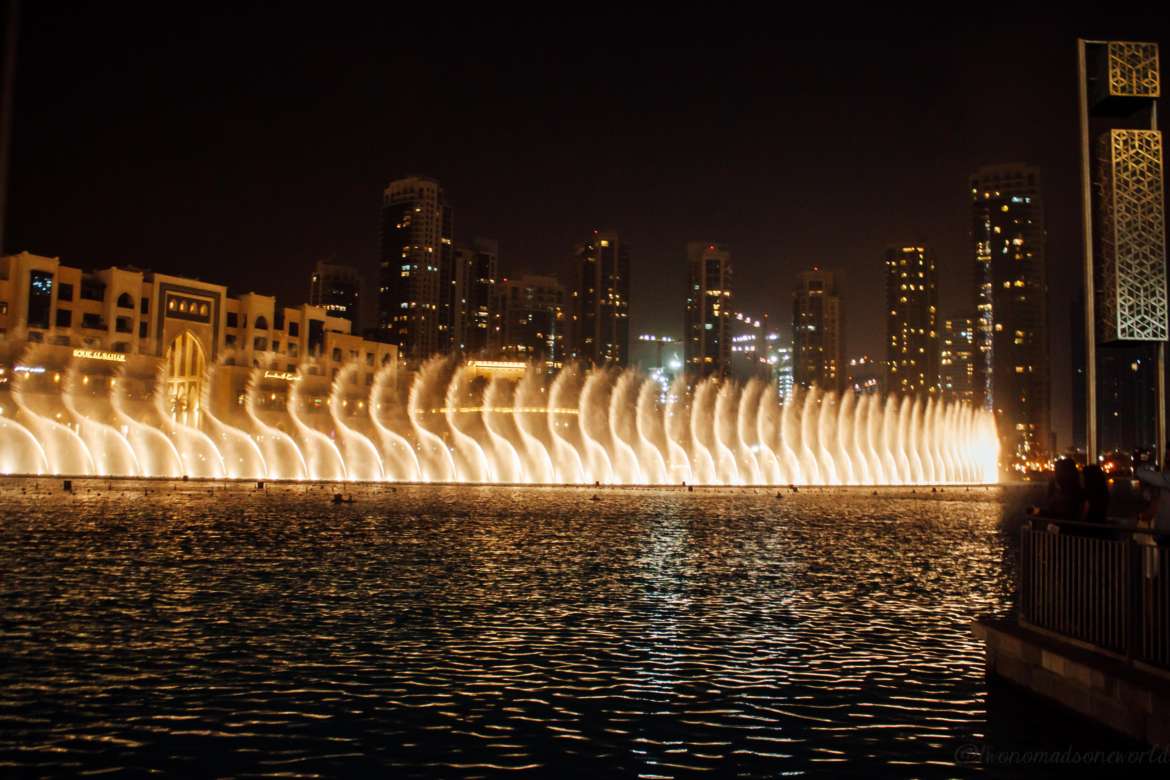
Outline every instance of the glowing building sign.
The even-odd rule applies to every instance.
[[[77,348],[73,350],[73,357],[84,359],[98,360],[112,362],[126,362],[126,355],[122,353]]]
[[[282,380],[291,382],[299,380],[299,376],[296,373],[270,370],[264,372],[264,378]]]

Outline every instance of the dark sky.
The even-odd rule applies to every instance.
[[[1170,53],[1167,17],[1093,18],[1008,26],[883,23],[770,23],[739,16],[730,30],[704,17],[645,25],[629,20],[470,21],[449,9],[445,17],[410,16],[394,4],[378,16],[336,12],[326,3],[295,14],[261,4],[217,13],[166,4],[128,10],[109,2],[71,9],[25,1],[22,9],[6,245],[87,267],[127,264],[228,283],[234,292],[256,290],[295,305],[307,297],[309,268],[321,256],[375,269],[381,189],[389,179],[414,172],[438,177],[455,206],[457,241],[483,236],[499,239],[503,272],[556,271],[568,280],[568,249],[594,227],[616,227],[633,248],[632,332],[681,333],[685,240],[723,241],[732,248],[739,308],[788,320],[793,274],[813,264],[845,272],[848,354],[881,353],[884,333],[881,253],[887,245],[926,241],[939,255],[943,313],[970,304],[967,176],[981,163],[1025,161],[1042,166],[1046,179],[1055,426],[1065,447],[1069,429],[1068,310],[1081,270],[1075,39],[1078,35],[1158,41]]]

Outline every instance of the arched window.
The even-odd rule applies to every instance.
[[[268,330],[268,324],[266,319],[262,314],[255,319],[254,325],[255,329],[262,330]]]
[[[173,339],[168,347],[166,354],[167,378],[167,396],[172,418],[189,425],[198,425],[206,367],[206,363],[202,346],[190,331],[185,331]],[[114,346],[117,351],[125,351],[118,348],[124,343],[120,343]]]
[[[132,309],[134,308],[134,302],[132,297],[127,293],[122,293],[117,300],[117,307],[121,308]]]

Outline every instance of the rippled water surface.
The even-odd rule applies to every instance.
[[[701,769],[771,777],[784,772],[951,773],[957,744],[984,734],[987,723],[982,647],[969,632],[973,617],[1009,610],[1013,536],[1002,528],[1005,499],[1000,490],[784,492],[769,490],[609,490],[539,489],[444,487],[355,488],[356,503],[333,507],[327,488],[80,481],[75,496],[59,492],[60,482],[0,482],[0,606],[0,774],[104,770],[231,774],[482,775],[500,771],[671,776]]]

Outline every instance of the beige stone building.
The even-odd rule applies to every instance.
[[[224,285],[126,267],[113,267],[90,272],[63,264],[57,259],[24,252],[0,258],[0,386],[19,373],[42,375],[38,383],[61,384],[80,366],[85,368],[75,390],[81,393],[105,375],[111,383],[119,378],[132,384],[121,393],[132,401],[154,404],[162,392],[162,411],[185,424],[198,425],[202,405],[209,402],[216,414],[230,416],[235,408],[243,406],[248,382],[262,384],[271,408],[283,408],[291,383],[303,381],[301,394],[316,396],[311,406],[320,407],[338,373],[345,369],[344,381],[354,385],[354,396],[366,394],[381,369],[397,374],[398,352],[394,345],[370,341],[350,332],[351,323],[319,306],[278,306],[274,297],[254,293],[232,296]]]

